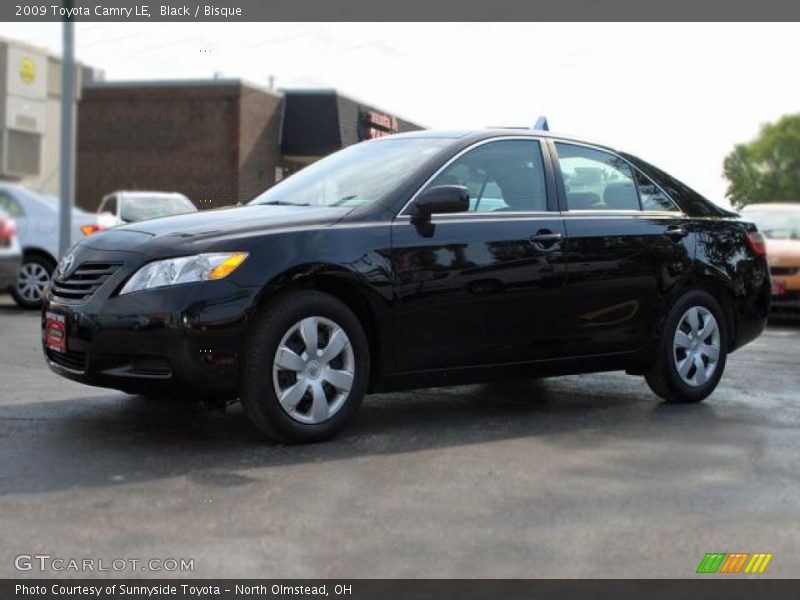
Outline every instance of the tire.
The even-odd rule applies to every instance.
[[[29,255],[24,257],[18,276],[11,290],[11,294],[18,306],[27,309],[37,309],[41,307],[46,289],[51,280],[56,264],[52,259],[38,255]]]
[[[289,443],[306,443],[327,440],[337,434],[357,410],[366,391],[370,368],[368,341],[359,320],[346,305],[331,295],[316,291],[300,291],[283,296],[266,306],[257,317],[246,346],[240,392],[243,409],[253,424],[270,438]],[[313,355],[307,351],[314,344],[317,339]]]
[[[724,372],[729,344],[728,331],[723,311],[715,298],[705,291],[695,290],[682,295],[669,312],[658,348],[656,360],[652,367],[645,372],[645,379],[653,392],[670,403],[697,403],[709,396],[716,388]]]

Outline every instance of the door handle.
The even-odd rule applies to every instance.
[[[529,238],[531,242],[540,247],[547,248],[561,241],[562,237],[563,237],[561,233],[544,229],[537,232],[537,233]]]
[[[676,241],[680,240],[688,235],[688,231],[681,226],[670,226],[665,230],[664,234],[670,238]]]

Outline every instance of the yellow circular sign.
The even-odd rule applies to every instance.
[[[20,64],[20,76],[23,82],[27,84],[32,84],[35,78],[36,73],[36,69],[34,61],[30,58],[24,58]]]

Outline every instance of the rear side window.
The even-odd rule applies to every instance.
[[[641,203],[642,209],[646,211],[679,211],[677,205],[653,182],[643,174],[635,170],[635,178]]]
[[[642,171],[649,178],[656,182],[660,188],[666,191],[670,198],[680,203],[679,209],[693,216],[730,216],[734,214],[716,205],[686,185],[660,169],[630,154],[624,154],[625,158]]]
[[[592,148],[558,142],[555,144],[567,199],[568,210],[641,210],[640,203],[633,172],[627,162],[613,154]]]
[[[461,185],[468,188],[470,196],[470,212],[538,212],[547,210],[545,178],[540,141],[536,140],[503,140],[483,144],[461,156],[443,170],[425,189],[443,185]]]

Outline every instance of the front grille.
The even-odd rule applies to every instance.
[[[797,275],[800,271],[800,267],[771,267],[770,271],[772,275],[781,276],[792,276]]]
[[[67,351],[66,353],[62,353],[47,349],[46,354],[49,360],[61,366],[75,371],[84,372],[86,368],[86,355],[84,352],[74,351]]]
[[[120,267],[119,263],[86,262],[82,264],[66,278],[55,277],[51,288],[51,294],[57,298],[70,301],[84,301],[91,297],[108,278]]]

